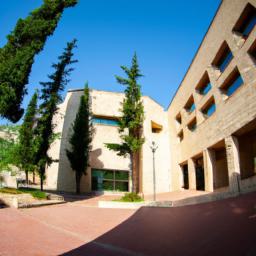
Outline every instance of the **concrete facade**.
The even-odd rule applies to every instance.
[[[209,192],[226,190],[233,193],[241,192],[256,189],[256,59],[256,26],[245,36],[245,25],[252,19],[256,19],[256,0],[223,0],[192,62],[167,110],[147,96],[142,97],[145,111],[145,120],[143,126],[143,135],[146,140],[141,152],[141,180],[142,192],[146,194],[153,194],[153,179],[151,142],[155,141],[158,146],[156,153],[156,189],[158,193],[185,189],[196,190],[204,190]],[[53,163],[47,170],[47,185],[53,189],[69,191],[75,191],[75,178],[67,159],[65,150],[68,146],[67,140],[70,135],[69,129],[75,117],[82,91],[69,91],[56,117],[57,124],[56,131],[61,133],[61,139],[54,142],[50,151],[51,155],[58,159],[60,163]],[[105,148],[104,143],[119,143],[118,127],[109,125],[95,124],[95,132],[91,157],[91,168],[130,171],[130,160],[119,156]],[[93,116],[113,118],[120,118],[119,110],[124,94],[91,90]],[[82,191],[91,191],[91,169],[82,181]]]
[[[153,172],[152,153],[150,147],[152,141],[155,141],[159,148],[156,153],[156,158],[155,162],[156,168],[156,192],[166,192],[170,191],[170,171],[169,166],[165,165],[165,161],[170,158],[170,153],[168,149],[169,142],[167,113],[164,111],[163,107],[147,96],[142,96],[145,114],[145,118],[143,126],[143,134],[145,141],[141,151],[141,184],[143,193],[148,194],[153,193]],[[52,158],[58,160],[47,168],[46,177],[47,177],[46,184],[49,189],[73,192],[75,191],[75,174],[72,170],[66,155],[66,150],[69,146],[68,139],[71,134],[70,128],[75,118],[78,108],[80,98],[84,90],[69,91],[64,101],[59,107],[59,111],[54,121],[57,125],[55,131],[61,134],[61,138],[54,142],[49,152]],[[92,189],[92,169],[103,170],[111,170],[126,171],[130,173],[130,158],[119,156],[114,152],[106,148],[105,143],[120,143],[120,140],[117,126],[109,124],[95,123],[93,125],[94,131],[90,163],[90,167],[87,171],[87,175],[83,176],[81,182],[81,192],[90,192]],[[104,91],[91,90],[90,92],[92,111],[94,117],[106,118],[110,120],[119,118],[121,105],[124,97],[123,93],[108,92]],[[160,133],[152,133],[152,122],[162,127]],[[129,178],[129,188],[131,188],[131,178]]]
[[[227,187],[232,191],[236,191],[248,188],[248,182],[251,188],[255,187],[255,172],[244,179],[241,179],[241,174],[247,170],[241,168],[241,163],[254,160],[256,156],[254,149],[250,159],[242,161],[241,156],[241,149],[238,136],[247,132],[255,133],[256,103],[256,73],[255,60],[250,53],[250,49],[256,41],[256,27],[254,27],[250,34],[246,37],[236,31],[235,27],[247,5],[256,6],[256,1],[236,0],[223,0],[212,23],[189,68],[168,109],[168,115],[170,131],[170,140],[172,152],[171,157],[172,190],[179,190],[182,186],[182,165],[188,165],[189,179],[189,188],[196,189],[195,166],[195,160],[200,154],[203,158],[204,185],[206,191],[213,191],[222,187]],[[230,78],[234,70],[238,70],[243,80],[243,84],[232,95],[227,96],[222,88]],[[222,72],[213,62],[219,54],[223,44],[228,45],[234,57]],[[198,89],[205,74],[208,74],[212,88],[203,96]],[[202,112],[210,101],[215,102],[216,111],[210,116],[207,116]],[[185,109],[187,102],[193,97],[195,107],[193,111],[189,112]],[[193,130],[189,129],[189,124],[196,119],[196,126]],[[183,139],[180,139],[180,134],[183,134]],[[181,120],[181,125],[177,120]]]

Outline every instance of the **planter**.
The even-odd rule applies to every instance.
[[[147,205],[149,203],[147,202],[127,202],[109,201],[99,201],[98,203],[98,207],[101,208],[109,208],[126,209],[139,209],[139,208]]]

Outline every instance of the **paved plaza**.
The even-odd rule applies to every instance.
[[[92,204],[88,204],[86,199],[75,201],[60,205],[20,210],[9,208],[0,209],[0,256],[9,255],[13,256],[32,255],[89,255],[95,256],[142,255],[150,255],[154,256],[169,255],[173,256],[178,255],[205,255],[210,256],[223,255],[252,256],[256,255],[256,192],[240,196],[240,197],[198,205],[170,208],[156,208],[144,207],[138,210],[110,209],[100,209]]]

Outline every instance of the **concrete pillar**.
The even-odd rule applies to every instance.
[[[194,159],[189,159],[188,162],[188,168],[189,184],[189,189],[191,190],[195,190],[196,188],[196,175],[195,164],[193,160]]]
[[[239,152],[239,148],[238,139],[234,136],[230,136],[226,138],[225,139],[226,150],[227,160],[228,169],[229,181],[229,190],[232,192],[240,192],[240,188],[239,184],[240,180],[240,169]]]
[[[205,186],[205,191],[213,192],[214,190],[214,175],[216,167],[216,162],[215,151],[212,149],[207,149],[203,151],[204,170]]]

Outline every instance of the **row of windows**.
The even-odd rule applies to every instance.
[[[101,117],[93,117],[92,119],[92,123],[95,124],[100,124],[112,126],[118,126],[119,124],[118,120],[116,119],[107,118]]]
[[[256,9],[250,4],[248,4],[242,13],[239,19],[233,28],[233,32],[239,33],[244,39],[248,39],[247,38],[255,26],[256,24]],[[239,72],[237,66],[235,68],[224,82],[219,89],[224,96],[228,97],[232,95],[239,87],[243,85],[243,80]],[[226,41],[224,41],[214,59],[212,62],[212,66],[219,70],[222,74],[233,59],[233,55]],[[206,71],[200,81],[196,87],[196,92],[203,96],[207,95],[212,88],[212,86],[207,72]],[[202,107],[201,111],[205,118],[209,117],[216,111],[216,107],[214,97],[211,97],[206,104]],[[193,112],[196,108],[194,100],[193,95],[191,95],[183,108],[189,113]],[[252,58],[256,61],[256,40],[250,48],[248,52]],[[197,125],[197,121],[195,117],[193,120],[189,122],[187,126],[189,130],[194,131]],[[181,113],[177,113],[176,120],[178,124],[182,123]],[[178,137],[182,140],[184,135],[182,130],[178,133]]]

